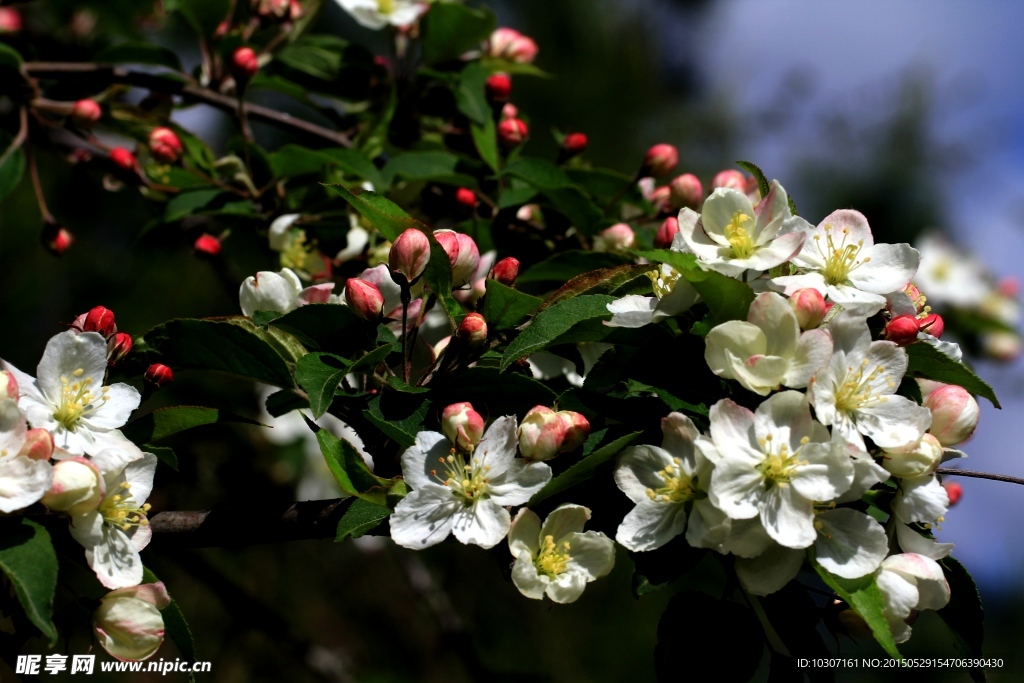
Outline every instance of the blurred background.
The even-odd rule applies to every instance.
[[[694,172],[705,181],[740,158],[753,161],[784,184],[805,218],[814,223],[836,208],[857,208],[866,214],[879,241],[908,241],[936,227],[981,258],[997,278],[1024,278],[1024,41],[1019,40],[1024,4],[1000,0],[865,0],[845,4],[794,0],[493,0],[500,22],[533,37],[541,47],[537,64],[555,79],[517,79],[515,104],[532,120],[531,152],[555,157],[556,145],[545,130],[579,130],[589,135],[592,162],[632,173],[649,145],[667,141],[681,148],[680,172]],[[589,587],[578,604],[557,607],[523,599],[503,576],[507,554],[449,545],[419,554],[396,550],[384,539],[335,546],[328,541],[240,549],[150,550],[146,561],[166,583],[192,623],[200,658],[215,662],[207,681],[612,681],[653,679],[652,649],[666,590],[634,601],[629,592],[631,565],[623,554],[614,575]],[[75,232],[77,244],[58,260],[39,247],[40,217],[27,179],[0,207],[0,310],[3,316],[0,356],[28,371],[35,366],[47,339],[84,310],[101,303],[116,311],[120,329],[137,334],[169,318],[237,314],[237,283],[255,271],[277,266],[242,235],[230,241],[237,268],[226,284],[190,251],[190,241],[140,235],[153,210],[135,191],[103,192],[97,181],[52,155],[38,157],[54,215]],[[1019,650],[1024,602],[1024,489],[1005,483],[959,478],[965,493],[938,533],[976,578],[986,610],[987,655],[1004,657],[1008,669],[991,672],[991,680],[1020,680],[1024,666]],[[290,501],[306,462],[301,437],[281,451],[252,428],[207,428],[176,442],[181,476],[158,478],[153,509],[201,509],[220,503],[254,507]],[[1024,476],[1024,365],[980,361],[975,368],[1003,400],[1002,412],[983,401],[979,433],[964,445],[970,469]],[[44,1],[20,4],[27,24],[73,59],[94,52],[97,37],[152,36],[154,27],[137,20],[135,2]],[[159,402],[205,401],[258,417],[258,400],[247,384],[182,374]],[[316,28],[379,46],[379,40],[328,0]],[[214,143],[231,133],[227,118],[195,107],[177,116],[179,122]],[[907,654],[947,654],[942,626],[923,617]],[[194,49],[180,27],[160,35],[187,60]],[[85,652],[87,635],[77,634],[67,651]],[[929,680],[963,680],[962,671]],[[843,639],[842,653],[862,651]],[[169,643],[159,655],[178,656]],[[864,680],[852,672],[839,680]]]

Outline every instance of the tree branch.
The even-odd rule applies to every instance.
[[[995,474],[977,471],[959,469],[955,468],[940,468],[936,470],[936,474],[961,476],[986,479],[1024,485],[1024,478],[1020,478],[1007,475]]]
[[[236,99],[199,86],[178,77],[134,71],[117,66],[91,63],[28,62],[24,64],[24,73],[33,78],[49,78],[56,79],[74,77],[92,78],[107,84],[124,84],[147,89],[151,91],[180,96],[187,102],[205,104],[234,115],[238,110],[238,103]],[[351,140],[344,134],[267,107],[247,103],[244,110],[250,119],[306,133],[343,147],[351,147]]]

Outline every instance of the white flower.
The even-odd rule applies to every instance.
[[[547,380],[564,375],[569,384],[576,387],[582,387],[585,379],[603,353],[612,347],[612,345],[600,342],[582,342],[575,345],[584,364],[584,371],[582,375],[577,372],[575,363],[569,360],[551,353],[541,351],[532,354],[527,358],[532,376],[536,379]]]
[[[749,270],[764,271],[788,261],[798,253],[804,243],[805,230],[811,227],[806,221],[793,215],[789,207],[786,192],[777,181],[773,181],[769,194],[755,206],[745,194],[733,188],[718,187],[704,203],[701,215],[685,207],[678,215],[679,229],[678,238],[685,244],[686,250],[695,254],[703,267],[730,276],[738,276]]]
[[[950,602],[950,590],[941,567],[933,559],[912,553],[904,553],[885,558],[876,577],[877,585],[884,599],[884,614],[892,630],[895,642],[902,643],[909,639],[912,630],[906,621],[914,611],[925,609],[940,609]]]
[[[0,512],[9,513],[22,509],[40,500],[50,488],[53,474],[49,461],[37,459],[21,454],[26,442],[27,424],[24,416],[13,399],[5,398],[0,401]]]
[[[100,334],[92,332],[77,333],[69,330],[50,338],[37,369],[38,378],[33,378],[9,365],[5,366],[16,378],[22,393],[19,403],[32,427],[46,429],[52,433],[56,447],[75,455],[92,454],[109,447],[138,451],[118,430],[127,420],[140,401],[140,394],[135,388],[123,383],[103,386],[107,365],[107,342]]]
[[[809,229],[801,251],[791,261],[805,273],[774,278],[773,284],[783,288],[787,296],[802,288],[814,288],[848,310],[855,310],[862,315],[872,315],[885,305],[885,295],[903,289],[915,275],[919,260],[918,252],[908,244],[875,244],[867,221],[863,214],[853,210],[838,210],[826,217],[817,227]]]
[[[949,502],[948,493],[934,475],[926,475],[913,478],[900,479],[897,493],[892,503],[893,513],[900,522],[907,524],[918,522],[928,526],[940,524],[948,510]]]
[[[626,449],[618,456],[615,474],[616,485],[637,505],[624,518],[616,533],[616,541],[631,551],[646,551],[661,547],[686,530],[688,544],[697,547],[716,547],[729,529],[729,519],[712,505],[707,495],[714,464],[693,445],[700,435],[690,419],[680,413],[672,413],[661,421],[664,438],[661,447],[645,445]]]
[[[827,429],[812,420],[805,396],[797,391],[785,391],[770,397],[753,412],[727,399],[720,400],[711,410],[711,437],[718,454],[709,493],[712,503],[733,519],[746,519],[759,516],[769,536],[781,545],[792,548],[805,548],[815,542],[814,503],[831,501],[848,489],[853,481],[853,465],[844,450],[829,443]]]
[[[110,448],[99,452],[92,459],[103,474],[106,493],[95,510],[72,517],[70,533],[84,547],[87,561],[104,587],[114,589],[137,585],[143,580],[143,566],[139,553],[148,543],[152,535],[146,516],[150,506],[145,502],[151,492],[157,463],[156,457],[148,452],[139,456],[123,450]]]
[[[513,582],[524,596],[534,599],[541,599],[546,595],[556,603],[571,603],[578,599],[583,592],[587,583],[607,575],[613,568],[615,555],[614,542],[602,533],[593,531],[583,532],[584,523],[592,516],[589,509],[580,505],[565,504],[552,511],[542,525],[537,514],[526,508],[521,509],[512,524],[509,534],[509,547],[515,561],[512,571]]]
[[[832,339],[825,330],[816,329],[801,333],[796,314],[785,298],[773,292],[765,292],[758,295],[750,306],[747,321],[728,321],[711,329],[706,338],[705,360],[716,375],[737,381],[747,389],[763,396],[783,385],[794,388],[805,387],[813,374],[827,363],[832,353]]]
[[[396,26],[406,26],[418,20],[428,7],[427,3],[422,0],[336,0],[340,6],[354,18],[361,25],[373,30],[379,30],[389,25]]]
[[[551,479],[552,473],[548,465],[541,462],[528,463],[517,457],[517,421],[513,415],[497,419],[488,429],[474,451],[467,457],[457,452],[443,434],[425,431],[417,434],[415,445],[406,450],[401,459],[404,481],[415,489],[399,503],[390,519],[392,539],[401,546],[417,549],[437,544],[453,533],[460,542],[489,548],[498,544],[508,532],[512,518],[504,506],[520,505],[526,502]]]
[[[608,304],[607,308],[614,316],[604,324],[613,327],[638,328],[679,314],[689,309],[698,300],[698,294],[695,288],[673,268],[666,264],[662,264],[647,274],[652,281],[655,296],[628,295]]]
[[[901,550],[906,553],[912,553],[924,556],[937,561],[949,555],[955,545],[951,543],[941,543],[934,539],[927,537],[905,524],[898,523],[895,525],[896,531],[896,539]]]
[[[335,283],[327,283],[303,288],[299,278],[290,268],[283,268],[280,272],[262,271],[244,281],[239,290],[239,303],[244,316],[251,317],[257,310],[287,313],[307,303],[336,303],[338,298],[331,294]]]
[[[894,393],[907,369],[908,359],[903,349],[888,341],[873,341],[865,320],[843,313],[829,324],[834,346],[833,356],[828,366],[818,371],[809,383],[808,396],[814,407],[817,418],[861,451],[866,450],[862,435],[870,438],[881,448],[897,448],[919,441],[931,422],[930,410]]]
[[[950,305],[968,308],[980,307],[991,291],[986,267],[970,254],[955,247],[942,237],[936,234],[929,234],[920,238],[916,246],[920,254],[920,267],[914,278],[915,283],[927,297],[929,304]]]
[[[158,582],[114,590],[103,597],[93,617],[93,627],[99,643],[110,655],[121,661],[142,661],[154,655],[163,642],[165,629],[160,611],[170,605],[170,598],[163,583]]]

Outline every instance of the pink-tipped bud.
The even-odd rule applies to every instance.
[[[488,42],[488,56],[503,59],[518,63],[532,63],[536,57],[539,49],[535,41],[513,29],[505,27],[500,27],[493,32]]]
[[[52,485],[41,501],[50,510],[65,512],[74,516],[87,514],[97,509],[105,494],[103,477],[99,468],[86,458],[72,457],[57,462],[53,467]]]
[[[957,385],[944,385],[928,394],[923,403],[931,412],[932,419],[929,431],[944,447],[952,447],[965,441],[974,433],[980,418],[980,408],[975,398],[965,389]]]
[[[932,313],[920,320],[919,325],[920,331],[937,338],[941,336],[944,330],[944,323],[943,319],[940,315]]]
[[[620,252],[632,248],[635,243],[635,233],[629,225],[624,223],[618,223],[607,228],[594,237],[593,244],[593,250],[597,252]]]
[[[950,507],[955,506],[961,499],[963,495],[963,488],[958,482],[943,482],[942,485],[946,491]]]
[[[89,99],[83,99],[74,103],[71,110],[71,116],[75,124],[82,128],[90,128],[99,121],[102,115],[102,108],[95,100]]]
[[[484,430],[485,422],[482,416],[467,401],[448,405],[442,412],[442,432],[460,451],[471,452],[481,440]]]
[[[378,288],[373,284],[360,279],[352,278],[347,281],[345,291],[345,300],[349,307],[363,319],[371,321],[378,321],[383,313],[384,297]]]
[[[1007,298],[1017,298],[1020,292],[1021,287],[1020,282],[1016,277],[1008,276],[1003,278],[998,282],[997,289],[998,293]]]
[[[830,307],[825,301],[823,295],[814,288],[806,288],[795,291],[790,299],[790,303],[796,315],[799,326],[803,330],[815,329],[821,324]]]
[[[503,103],[508,101],[510,97],[512,88],[512,82],[510,76],[504,73],[495,73],[488,77],[485,82],[485,89],[487,98],[493,102]]]
[[[10,34],[19,32],[22,28],[23,24],[21,14],[17,9],[9,7],[0,7],[0,34]]]
[[[579,413],[571,411],[559,411],[559,415],[569,424],[565,441],[560,452],[570,452],[582,446],[590,434],[590,426],[589,422],[585,416]]]
[[[53,436],[48,430],[41,428],[29,429],[25,434],[25,440],[20,450],[19,455],[36,460],[45,461],[49,461],[53,455],[55,448],[55,444]]]
[[[654,240],[654,247],[661,249],[665,249],[670,248],[673,243],[675,237],[679,231],[678,218],[671,216],[663,221],[656,234]]]
[[[182,153],[182,144],[176,133],[171,129],[167,127],[157,127],[152,130],[148,137],[148,142],[150,150],[154,158],[161,163],[170,164],[177,162]]]
[[[492,278],[498,282],[509,287],[513,287],[518,276],[520,264],[519,260],[513,257],[506,257],[496,263],[492,270]]]
[[[456,190],[455,199],[458,204],[469,209],[473,209],[479,204],[476,194],[471,188],[461,187]]]
[[[679,158],[678,150],[675,146],[663,143],[652,146],[647,152],[645,156],[642,169],[646,172],[641,175],[652,175],[656,177],[666,176],[672,173],[678,164]]]
[[[941,462],[943,451],[942,444],[931,434],[926,433],[919,441],[900,448],[882,450],[882,466],[893,475],[900,478],[915,478],[932,474]]]
[[[434,236],[447,254],[451,265],[453,269],[458,261],[460,252],[460,245],[457,232],[450,230],[438,230],[434,232]]]
[[[703,198],[703,190],[701,182],[695,175],[688,173],[676,177],[669,183],[671,203],[673,207],[678,209],[685,208],[695,209],[699,207]]]
[[[167,384],[173,381],[173,371],[166,365],[159,363],[154,363],[148,367],[144,375],[144,381],[149,385],[157,389],[161,388]]]
[[[571,157],[581,154],[585,151],[588,145],[588,138],[584,133],[574,132],[566,135],[563,140],[562,147],[566,154]]]
[[[402,232],[392,245],[389,254],[389,265],[392,270],[402,273],[410,282],[419,277],[427,266],[430,256],[430,242],[427,236],[421,231],[413,227]]]
[[[43,232],[43,243],[46,249],[56,256],[60,256],[71,246],[74,241],[72,233],[65,228],[58,226],[50,226]]]
[[[17,401],[20,397],[19,387],[15,377],[12,373],[5,371],[0,371],[0,399],[5,398],[11,399]]]
[[[122,147],[117,147],[110,150],[109,155],[110,161],[123,170],[133,172],[137,170],[137,161],[135,155],[127,149]]]
[[[108,353],[107,351],[108,364],[112,366],[118,363],[131,352],[133,345],[133,341],[130,334],[123,332],[118,332],[108,341]]]
[[[652,188],[646,196],[657,214],[672,213],[671,187],[665,185]]]
[[[503,146],[511,148],[517,146],[527,139],[529,132],[527,124],[519,118],[509,118],[498,124],[497,132],[499,141]]]
[[[231,58],[231,68],[236,80],[247,81],[256,75],[259,70],[258,58],[254,50],[248,47],[240,47],[235,50]]]
[[[472,312],[467,314],[459,326],[456,332],[457,338],[462,342],[472,348],[478,347],[486,342],[488,333],[487,323],[484,317],[480,313]]]
[[[519,111],[517,107],[510,102],[504,104],[501,111],[501,120],[505,120],[518,118]]]
[[[556,411],[544,406],[535,406],[524,417],[518,432],[520,449],[525,459],[535,461],[543,461],[551,459],[558,455],[578,448],[587,438],[590,428],[589,423],[583,415],[569,411]]]
[[[222,247],[220,240],[216,237],[212,235],[204,233],[198,237],[194,243],[193,249],[198,256],[211,257],[217,256],[220,252]]]
[[[81,331],[86,332],[96,332],[100,334],[105,338],[111,337],[117,330],[114,313],[110,310],[102,306],[96,306],[86,313],[81,322]]]
[[[726,169],[716,174],[713,179],[712,184],[713,188],[731,188],[745,193],[747,186],[746,177],[740,171],[733,169]]]
[[[981,339],[983,352],[988,356],[1003,361],[1010,361],[1018,357],[1022,350],[1022,339],[1017,333],[1003,330],[996,330],[982,334]]]
[[[908,346],[916,342],[919,328],[919,322],[915,316],[911,315],[900,315],[889,321],[885,328],[884,333],[885,339],[893,342],[900,346]]]
[[[480,263],[480,256],[478,247],[472,237],[464,233],[455,233],[459,246],[459,254],[452,271],[453,287],[460,288],[470,283],[475,276]]]

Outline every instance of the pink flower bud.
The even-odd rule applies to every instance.
[[[121,147],[117,147],[110,150],[109,155],[110,160],[117,166],[125,171],[134,172],[137,170],[137,161],[134,155],[128,149]]]
[[[570,452],[582,446],[586,440],[590,433],[590,426],[589,422],[585,416],[579,413],[571,411],[559,411],[559,415],[568,423],[567,435],[560,452],[565,453]]]
[[[727,169],[720,172],[714,176],[712,183],[713,188],[729,188],[738,190],[742,192],[746,192],[746,177],[740,171],[733,169]]]
[[[130,334],[123,332],[119,332],[109,340],[107,356],[109,365],[114,366],[130,353],[133,346],[133,341]]]
[[[942,485],[945,489],[949,500],[949,506],[951,507],[957,504],[961,499],[963,495],[963,488],[959,483],[953,482],[943,482]]]
[[[581,154],[586,150],[588,143],[588,139],[586,135],[582,133],[576,132],[565,135],[562,146],[568,156],[575,156]]]
[[[349,307],[363,319],[373,321],[379,320],[383,312],[384,298],[379,289],[374,284],[355,278],[347,280],[345,291],[345,300]]]
[[[64,512],[74,516],[86,514],[97,509],[105,494],[102,472],[88,459],[81,457],[72,457],[57,462],[53,467],[52,485],[41,501],[50,510]]]
[[[154,363],[148,367],[144,375],[144,381],[156,389],[160,389],[167,384],[173,381],[173,371],[166,365],[159,363]]]
[[[935,313],[926,315],[919,323],[919,330],[937,338],[941,336],[944,330],[944,322],[941,316]]]
[[[919,442],[895,449],[883,449],[882,456],[882,466],[893,475],[900,478],[914,478],[929,475],[937,468],[941,461],[943,453],[942,444],[931,434],[926,433]]]
[[[997,289],[998,293],[1007,298],[1015,298],[1019,295],[1021,287],[1020,282],[1016,277],[1008,276],[1003,278],[998,282]]]
[[[148,142],[151,153],[156,160],[166,164],[172,164],[178,161],[181,155],[183,147],[179,138],[173,130],[167,127],[157,127],[152,130],[148,137]]]
[[[456,233],[459,246],[459,255],[453,267],[453,287],[460,288],[472,281],[480,264],[480,256],[478,247],[472,237],[464,233]]]
[[[29,429],[25,434],[25,441],[18,455],[27,457],[31,459],[47,461],[52,457],[55,449],[55,444],[53,436],[48,430],[41,428]]]
[[[117,330],[115,322],[115,316],[113,312],[102,306],[96,306],[86,313],[81,324],[81,331],[86,332],[96,332],[102,335],[105,339],[115,334]]]
[[[83,99],[74,103],[71,110],[71,116],[75,124],[82,128],[90,128],[99,121],[102,115],[102,108],[95,100],[89,99]]]
[[[231,62],[232,71],[236,79],[242,81],[247,81],[256,75],[259,69],[258,57],[253,49],[248,47],[241,47],[236,49],[232,55]]]
[[[196,255],[207,257],[212,257],[216,256],[220,253],[222,246],[220,240],[216,237],[212,235],[204,233],[198,237],[194,243],[193,248]]]
[[[790,299],[790,303],[796,315],[801,330],[808,330],[817,328],[821,323],[830,307],[826,303],[821,293],[814,288],[806,288],[795,291]]]
[[[643,168],[646,172],[641,175],[652,175],[656,177],[667,176],[678,166],[679,156],[677,148],[672,145],[663,143],[652,146],[646,153],[643,164]]]
[[[5,371],[0,371],[0,398],[8,398],[16,401],[20,399],[20,394],[17,381],[12,373]]]
[[[916,342],[919,328],[919,322],[915,316],[909,315],[900,315],[889,321],[885,328],[884,333],[885,339],[893,342],[900,346],[907,346]]]
[[[669,183],[671,203],[674,208],[688,208],[695,209],[699,207],[703,198],[703,189],[700,181],[695,175],[688,173],[676,177]]]
[[[310,286],[300,291],[297,300],[297,306],[316,303],[329,303],[335,283],[329,282]]]
[[[465,344],[472,348],[478,347],[486,342],[488,333],[486,321],[484,317],[480,313],[472,312],[467,314],[459,326],[456,333],[457,338]]]
[[[679,229],[678,218],[671,216],[663,221],[656,234],[654,241],[655,248],[665,249],[670,248]]]
[[[929,431],[944,447],[950,447],[966,441],[973,433],[980,419],[980,408],[975,398],[965,389],[957,385],[944,385],[928,394],[923,403],[932,413],[932,421]]]
[[[508,74],[502,73],[496,73],[488,77],[485,82],[486,95],[489,100],[495,102],[507,102],[511,94],[512,84],[511,79]]]
[[[74,240],[72,233],[63,227],[57,226],[52,226],[43,231],[43,244],[49,251],[55,255],[60,256],[70,247]]]
[[[494,31],[489,39],[488,56],[504,59],[518,63],[532,63],[539,50],[535,41],[513,29],[502,26]]]
[[[17,9],[9,7],[0,7],[0,34],[7,34],[16,33],[20,31],[23,25],[21,15]]]
[[[652,188],[647,197],[656,213],[662,214],[671,212],[672,207],[671,196],[671,188],[666,185]]]
[[[513,287],[518,276],[520,264],[519,260],[513,257],[506,257],[495,264],[492,271],[492,278],[498,282],[509,287]]]
[[[109,593],[103,598],[93,616],[93,627],[97,642],[113,657],[121,661],[135,662],[147,659],[157,652],[164,639],[165,630],[161,610],[170,604],[170,598],[163,583],[158,582],[118,589]]]
[[[422,232],[414,227],[402,232],[392,245],[389,254],[389,265],[392,270],[400,272],[411,282],[420,276],[425,269],[430,257],[430,243],[428,237]]]
[[[622,223],[618,223],[607,228],[594,237],[593,244],[593,250],[597,252],[620,252],[633,247],[635,243],[635,235],[633,230],[628,224]]]
[[[434,232],[434,236],[447,254],[453,270],[458,261],[460,250],[460,243],[456,232],[451,230],[438,230]]]
[[[459,449],[466,452],[472,451],[481,440],[484,430],[485,422],[482,416],[474,410],[472,405],[466,401],[449,405],[442,412],[442,431],[449,440]]]
[[[549,460],[559,454],[571,451],[579,447],[587,438],[590,428],[589,423],[583,415],[569,411],[556,411],[544,406],[535,406],[526,414],[518,430],[520,449],[525,459],[537,461]]]
[[[469,209],[474,209],[478,204],[478,200],[475,192],[469,188],[461,187],[456,190],[455,199],[458,204]]]
[[[1004,361],[1009,361],[1018,357],[1022,349],[1022,342],[1018,333],[1000,330],[983,333],[981,338],[982,348],[985,354],[993,358]]]
[[[518,118],[519,111],[517,107],[510,102],[504,104],[501,111],[501,120],[513,119]]]
[[[499,141],[504,147],[514,147],[520,144],[528,137],[529,131],[528,127],[525,122],[518,118],[510,118],[499,123],[497,130]]]

